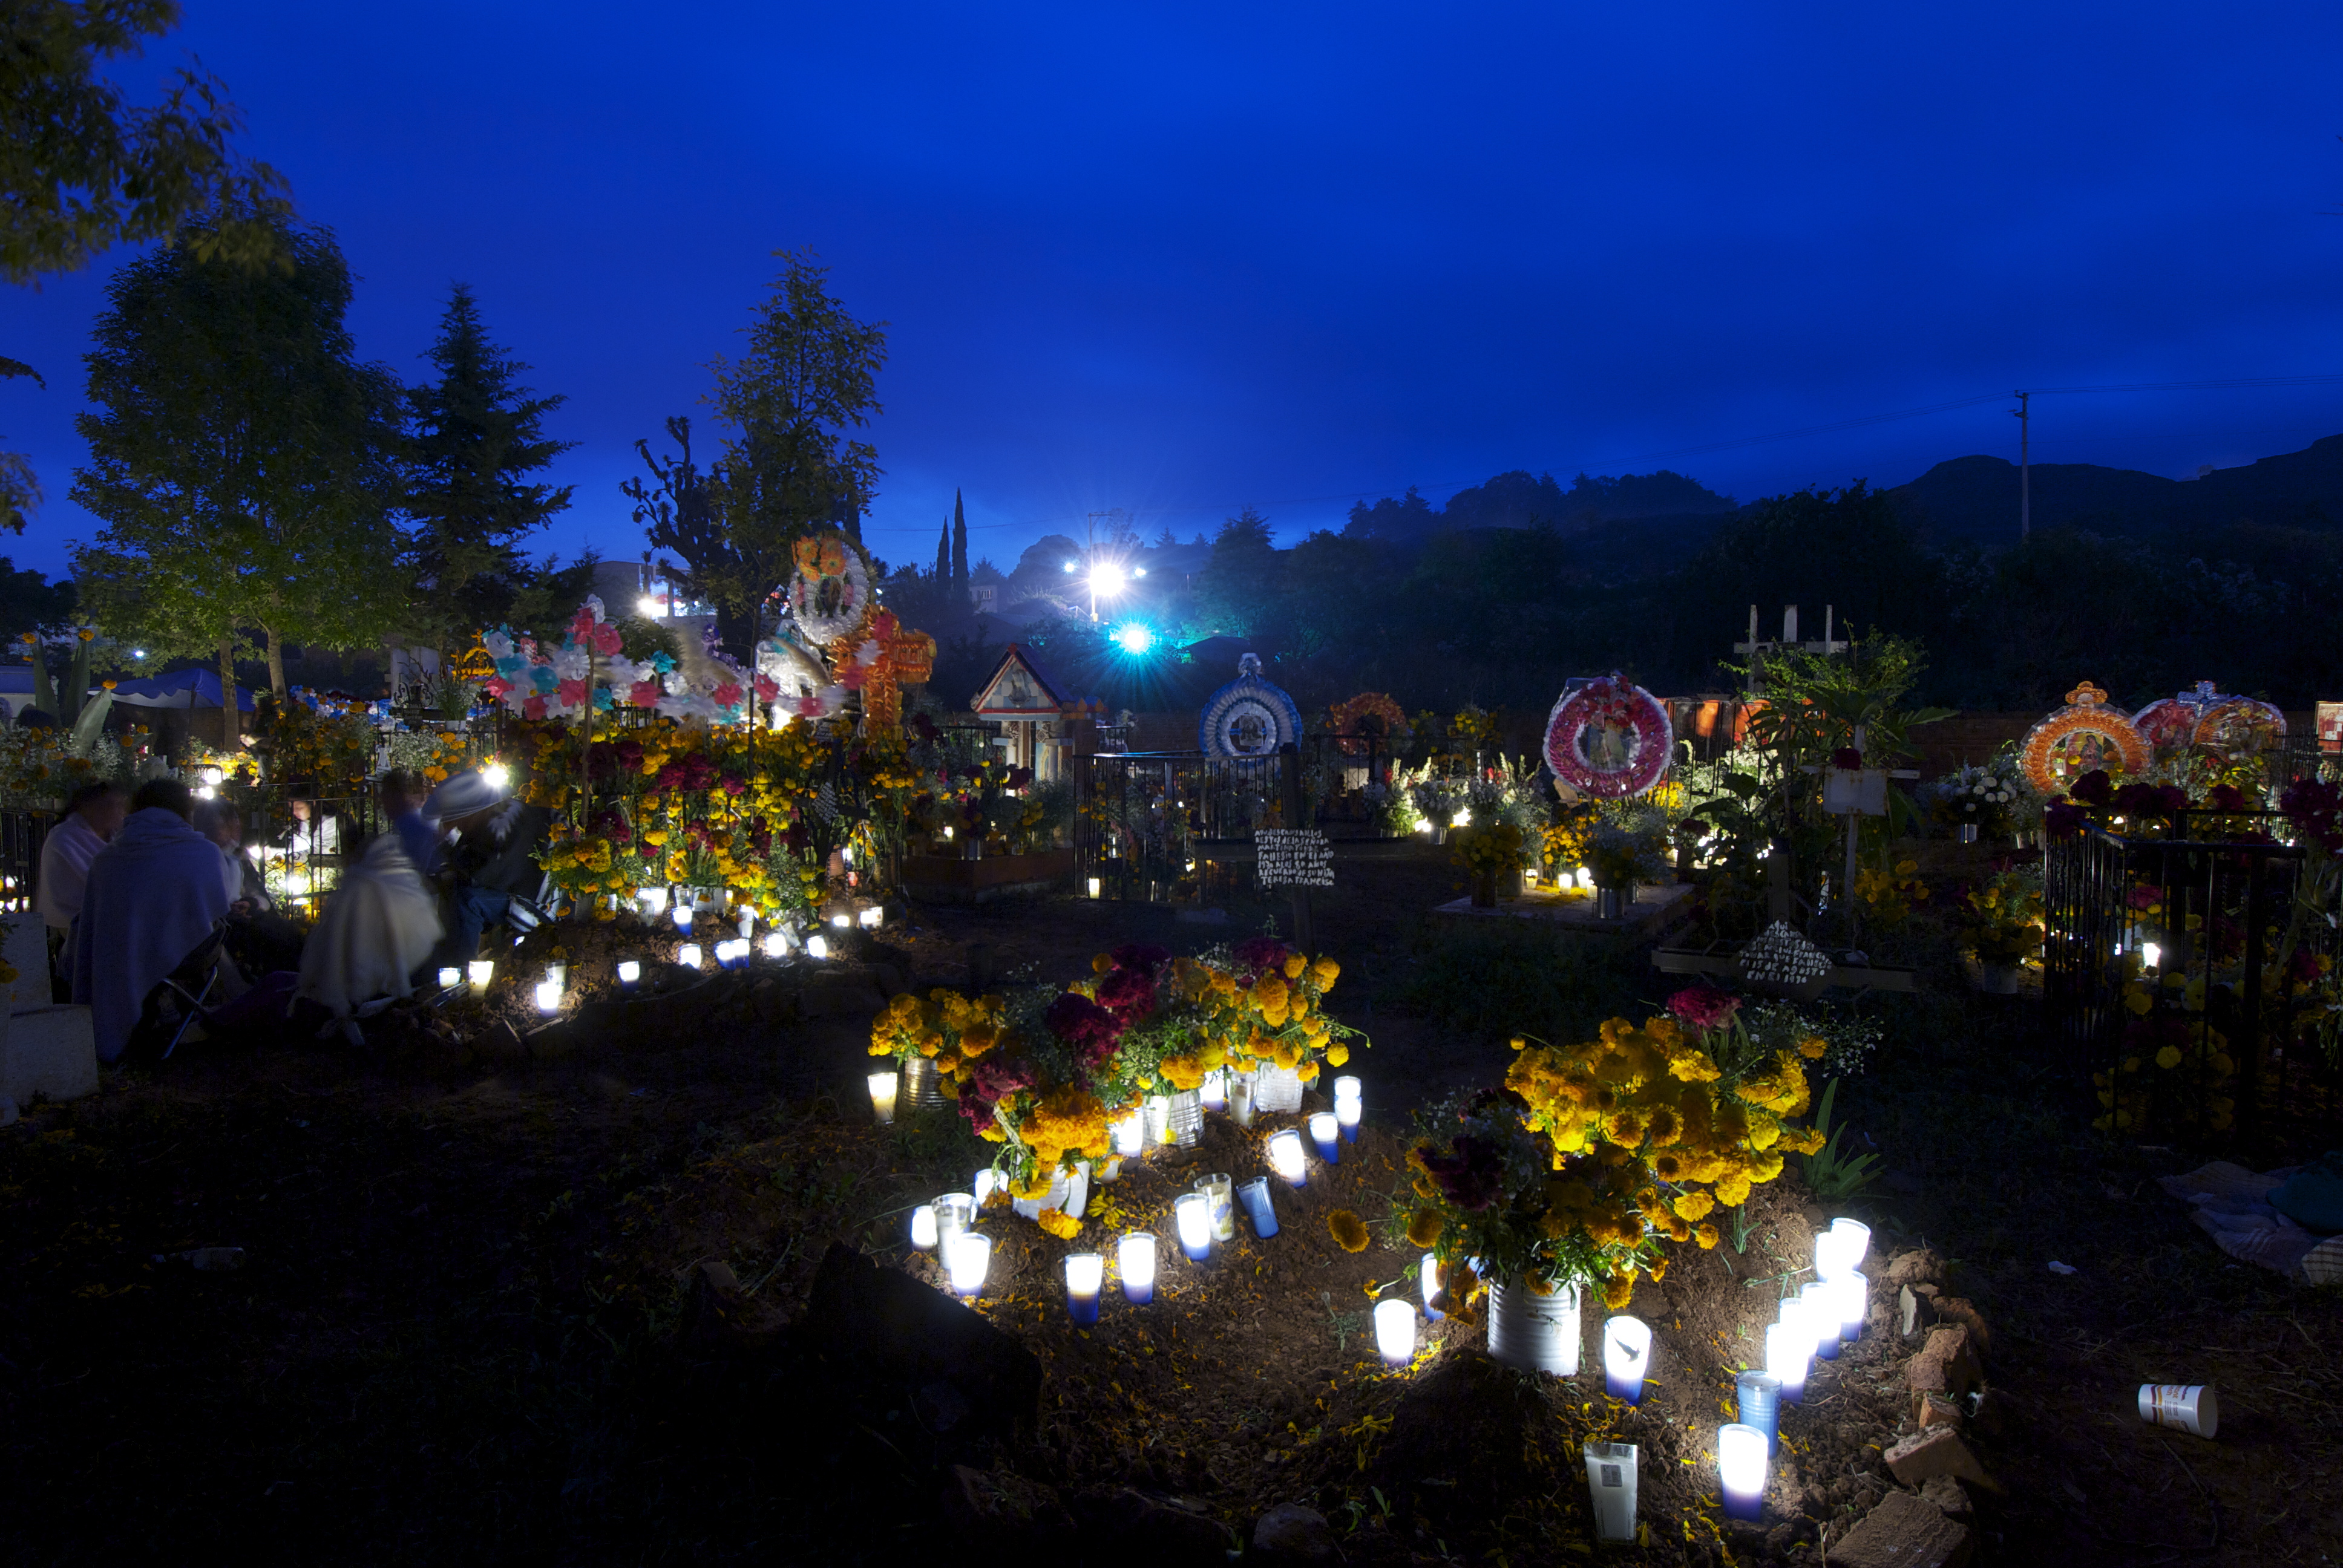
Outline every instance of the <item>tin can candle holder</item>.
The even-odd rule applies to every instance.
[[[1735,1379],[1736,1406],[1740,1423],[1760,1429],[1767,1438],[1769,1454],[1778,1452],[1778,1429],[1781,1382],[1763,1372],[1751,1371],[1739,1373]]]
[[[1575,1285],[1556,1287],[1548,1294],[1537,1295],[1526,1282],[1518,1280],[1506,1283],[1491,1283],[1487,1350],[1493,1359],[1519,1370],[1544,1372],[1562,1376],[1574,1376],[1579,1369],[1581,1326],[1580,1292]]]

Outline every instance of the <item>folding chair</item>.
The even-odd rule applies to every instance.
[[[160,1015],[162,1002],[169,1000],[180,1016],[158,1060],[168,1060],[191,1025],[207,1015],[206,1002],[219,980],[216,961],[226,934],[225,921],[216,921],[211,931],[150,993],[142,1010],[140,1031],[145,1032],[148,1018],[152,1017],[156,1033],[164,1027]]]

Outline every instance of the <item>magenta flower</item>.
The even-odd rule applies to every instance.
[[[1666,1008],[1671,1014],[1686,1026],[1704,1030],[1725,1029],[1742,1004],[1738,996],[1708,986],[1692,986],[1678,991],[1668,999]]]

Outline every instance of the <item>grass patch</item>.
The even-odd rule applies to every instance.
[[[1604,1019],[1642,1014],[1674,980],[1652,970],[1649,947],[1568,933],[1526,920],[1443,920],[1432,925],[1421,935],[1408,976],[1395,999],[1401,1005],[1453,1031],[1492,1040],[1524,1031],[1554,1040],[1591,1037]]]

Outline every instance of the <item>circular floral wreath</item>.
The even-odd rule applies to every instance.
[[[872,610],[873,596],[869,566],[860,550],[841,536],[835,533],[799,539],[792,547],[797,567],[789,587],[789,602],[792,617],[809,642],[823,648],[860,633]]]
[[[2032,786],[2044,796],[2063,794],[2066,780],[2056,766],[2070,743],[2087,743],[2093,739],[2115,754],[2114,762],[2122,772],[2142,772],[2150,763],[2149,743],[2131,719],[2119,709],[2106,706],[2107,692],[2086,680],[2066,695],[2068,705],[2038,722],[2026,735],[2019,752],[2019,764]]]
[[[2207,708],[2197,724],[2192,738],[2195,743],[2233,753],[2265,749],[2288,733],[2284,712],[2269,703],[2248,698],[2232,696]]]
[[[1617,799],[1642,793],[1660,782],[1672,759],[1674,741],[1673,728],[1664,705],[1645,690],[1614,672],[1563,697],[1552,711],[1544,738],[1544,758],[1555,778],[1584,795]],[[1589,737],[1602,729],[1623,729],[1633,739],[1624,761],[1608,767],[1589,753]]]
[[[2151,702],[2131,717],[2133,725],[2151,749],[2161,750],[2189,744],[2194,739],[2202,709],[2177,698],[2166,698]]]
[[[1334,735],[1350,740],[1363,736],[1360,720],[1371,716],[1382,721],[1382,735],[1386,739],[1410,731],[1411,727],[1403,708],[1387,694],[1364,691],[1329,709]],[[1346,755],[1363,755],[1364,746],[1356,744],[1343,747]]]
[[[1302,729],[1299,710],[1287,692],[1261,678],[1258,657],[1248,652],[1240,660],[1240,678],[1217,690],[1207,699],[1200,718],[1200,750],[1216,757],[1253,756],[1274,753],[1282,743],[1299,742]]]

